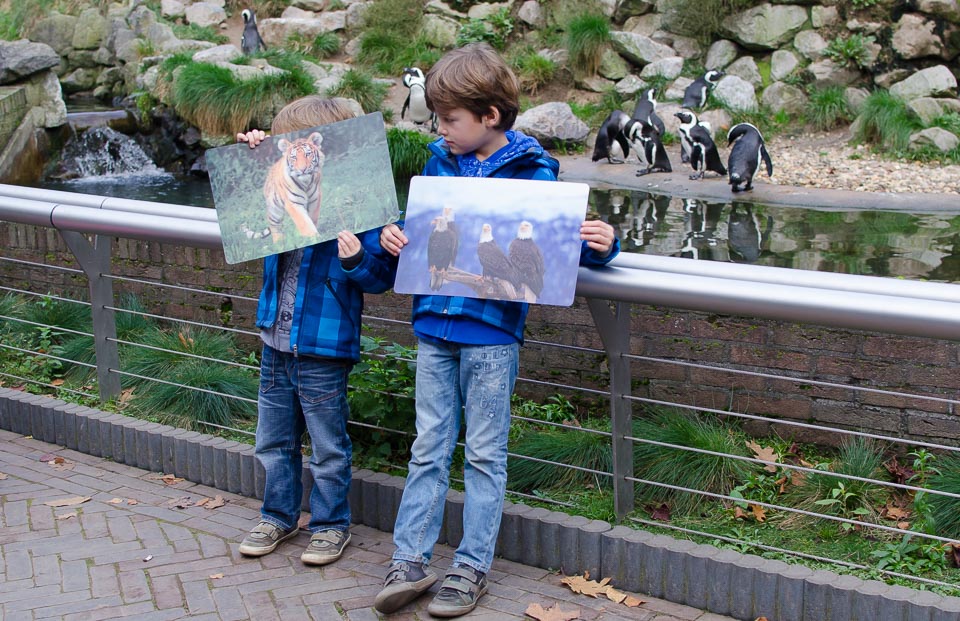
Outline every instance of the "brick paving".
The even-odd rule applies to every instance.
[[[151,621],[187,618],[201,620],[367,621],[384,618],[405,621],[432,619],[425,611],[429,595],[390,616],[380,615],[371,607],[393,549],[390,534],[364,526],[352,527],[352,543],[338,563],[322,568],[305,567],[298,556],[310,539],[305,531],[264,558],[250,559],[237,554],[238,543],[259,517],[259,501],[184,481],[168,484],[157,474],[0,430],[0,618],[7,621],[38,620],[93,621],[123,617]],[[480,621],[531,619],[523,614],[530,604],[580,611],[583,621],[733,621],[726,617],[634,593],[646,603],[634,608],[575,594],[560,583],[561,575],[497,558],[490,574],[490,590],[476,610],[465,618]],[[440,574],[449,566],[453,550],[447,546],[437,546],[434,570]],[[79,497],[90,499],[82,504],[54,507],[45,503]],[[219,495],[226,503],[210,510],[196,502],[215,500]]]

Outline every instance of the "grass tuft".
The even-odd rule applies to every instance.
[[[344,97],[356,100],[361,106],[365,113],[369,113],[379,110],[386,96],[389,87],[385,84],[377,82],[368,74],[362,70],[352,69],[345,73],[337,85],[327,90],[327,95],[333,97]]]
[[[572,69],[575,74],[582,76],[596,74],[599,68],[604,50],[608,47],[611,40],[609,19],[600,13],[587,12],[574,16],[566,27],[566,44]]]
[[[852,116],[843,88],[838,86],[833,86],[820,89],[814,89],[810,94],[807,112],[807,121],[817,129],[823,131],[832,129],[851,120]]]
[[[854,139],[895,151],[903,151],[908,148],[910,135],[922,127],[919,119],[909,110],[904,102],[885,90],[876,90],[863,103],[858,119]]]

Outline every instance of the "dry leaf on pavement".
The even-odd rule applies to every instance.
[[[224,574],[222,573],[217,573],[209,576],[210,579],[220,579],[224,577]]]
[[[106,502],[109,504],[121,504],[123,503],[123,499],[119,498],[113,498],[109,500]]]
[[[75,513],[68,513],[64,514],[57,514],[55,517],[56,520],[65,520],[76,517],[78,515]]]
[[[220,495],[216,495],[214,499],[207,499],[207,502],[203,505],[205,509],[212,510],[224,506],[226,503],[225,499]]]
[[[160,477],[160,480],[167,485],[175,485],[183,481],[185,479],[174,476],[173,474],[167,474]]]
[[[538,621],[572,621],[579,618],[581,610],[577,609],[570,611],[563,611],[558,604],[554,604],[551,608],[545,609],[538,603],[534,603],[529,605],[525,611],[525,614]]]
[[[9,476],[5,473],[0,473],[0,480],[6,480],[8,477]]]
[[[87,502],[91,500],[91,497],[76,496],[67,498],[44,502],[43,504],[52,507],[56,507],[73,506]]]

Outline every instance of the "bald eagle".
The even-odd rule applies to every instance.
[[[493,239],[491,224],[484,224],[478,245],[478,258],[482,268],[482,277],[487,278],[495,278],[508,283],[513,287],[517,289],[518,281],[518,276],[516,268]]]
[[[451,267],[455,261],[458,249],[459,241],[455,228],[451,228],[446,218],[440,215],[432,220],[433,228],[428,240],[427,254],[430,274],[430,289],[438,290],[443,286],[447,268]]]
[[[520,284],[524,285],[538,298],[543,290],[545,269],[544,258],[541,250],[533,239],[533,228],[531,222],[524,221],[519,225],[516,238],[509,243],[509,259],[517,270]]]

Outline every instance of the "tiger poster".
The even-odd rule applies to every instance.
[[[206,160],[226,261],[234,264],[335,239],[341,229],[358,233],[396,221],[400,215],[382,113],[376,112],[359,117],[304,130],[270,136],[255,148],[240,143],[208,150]]]

